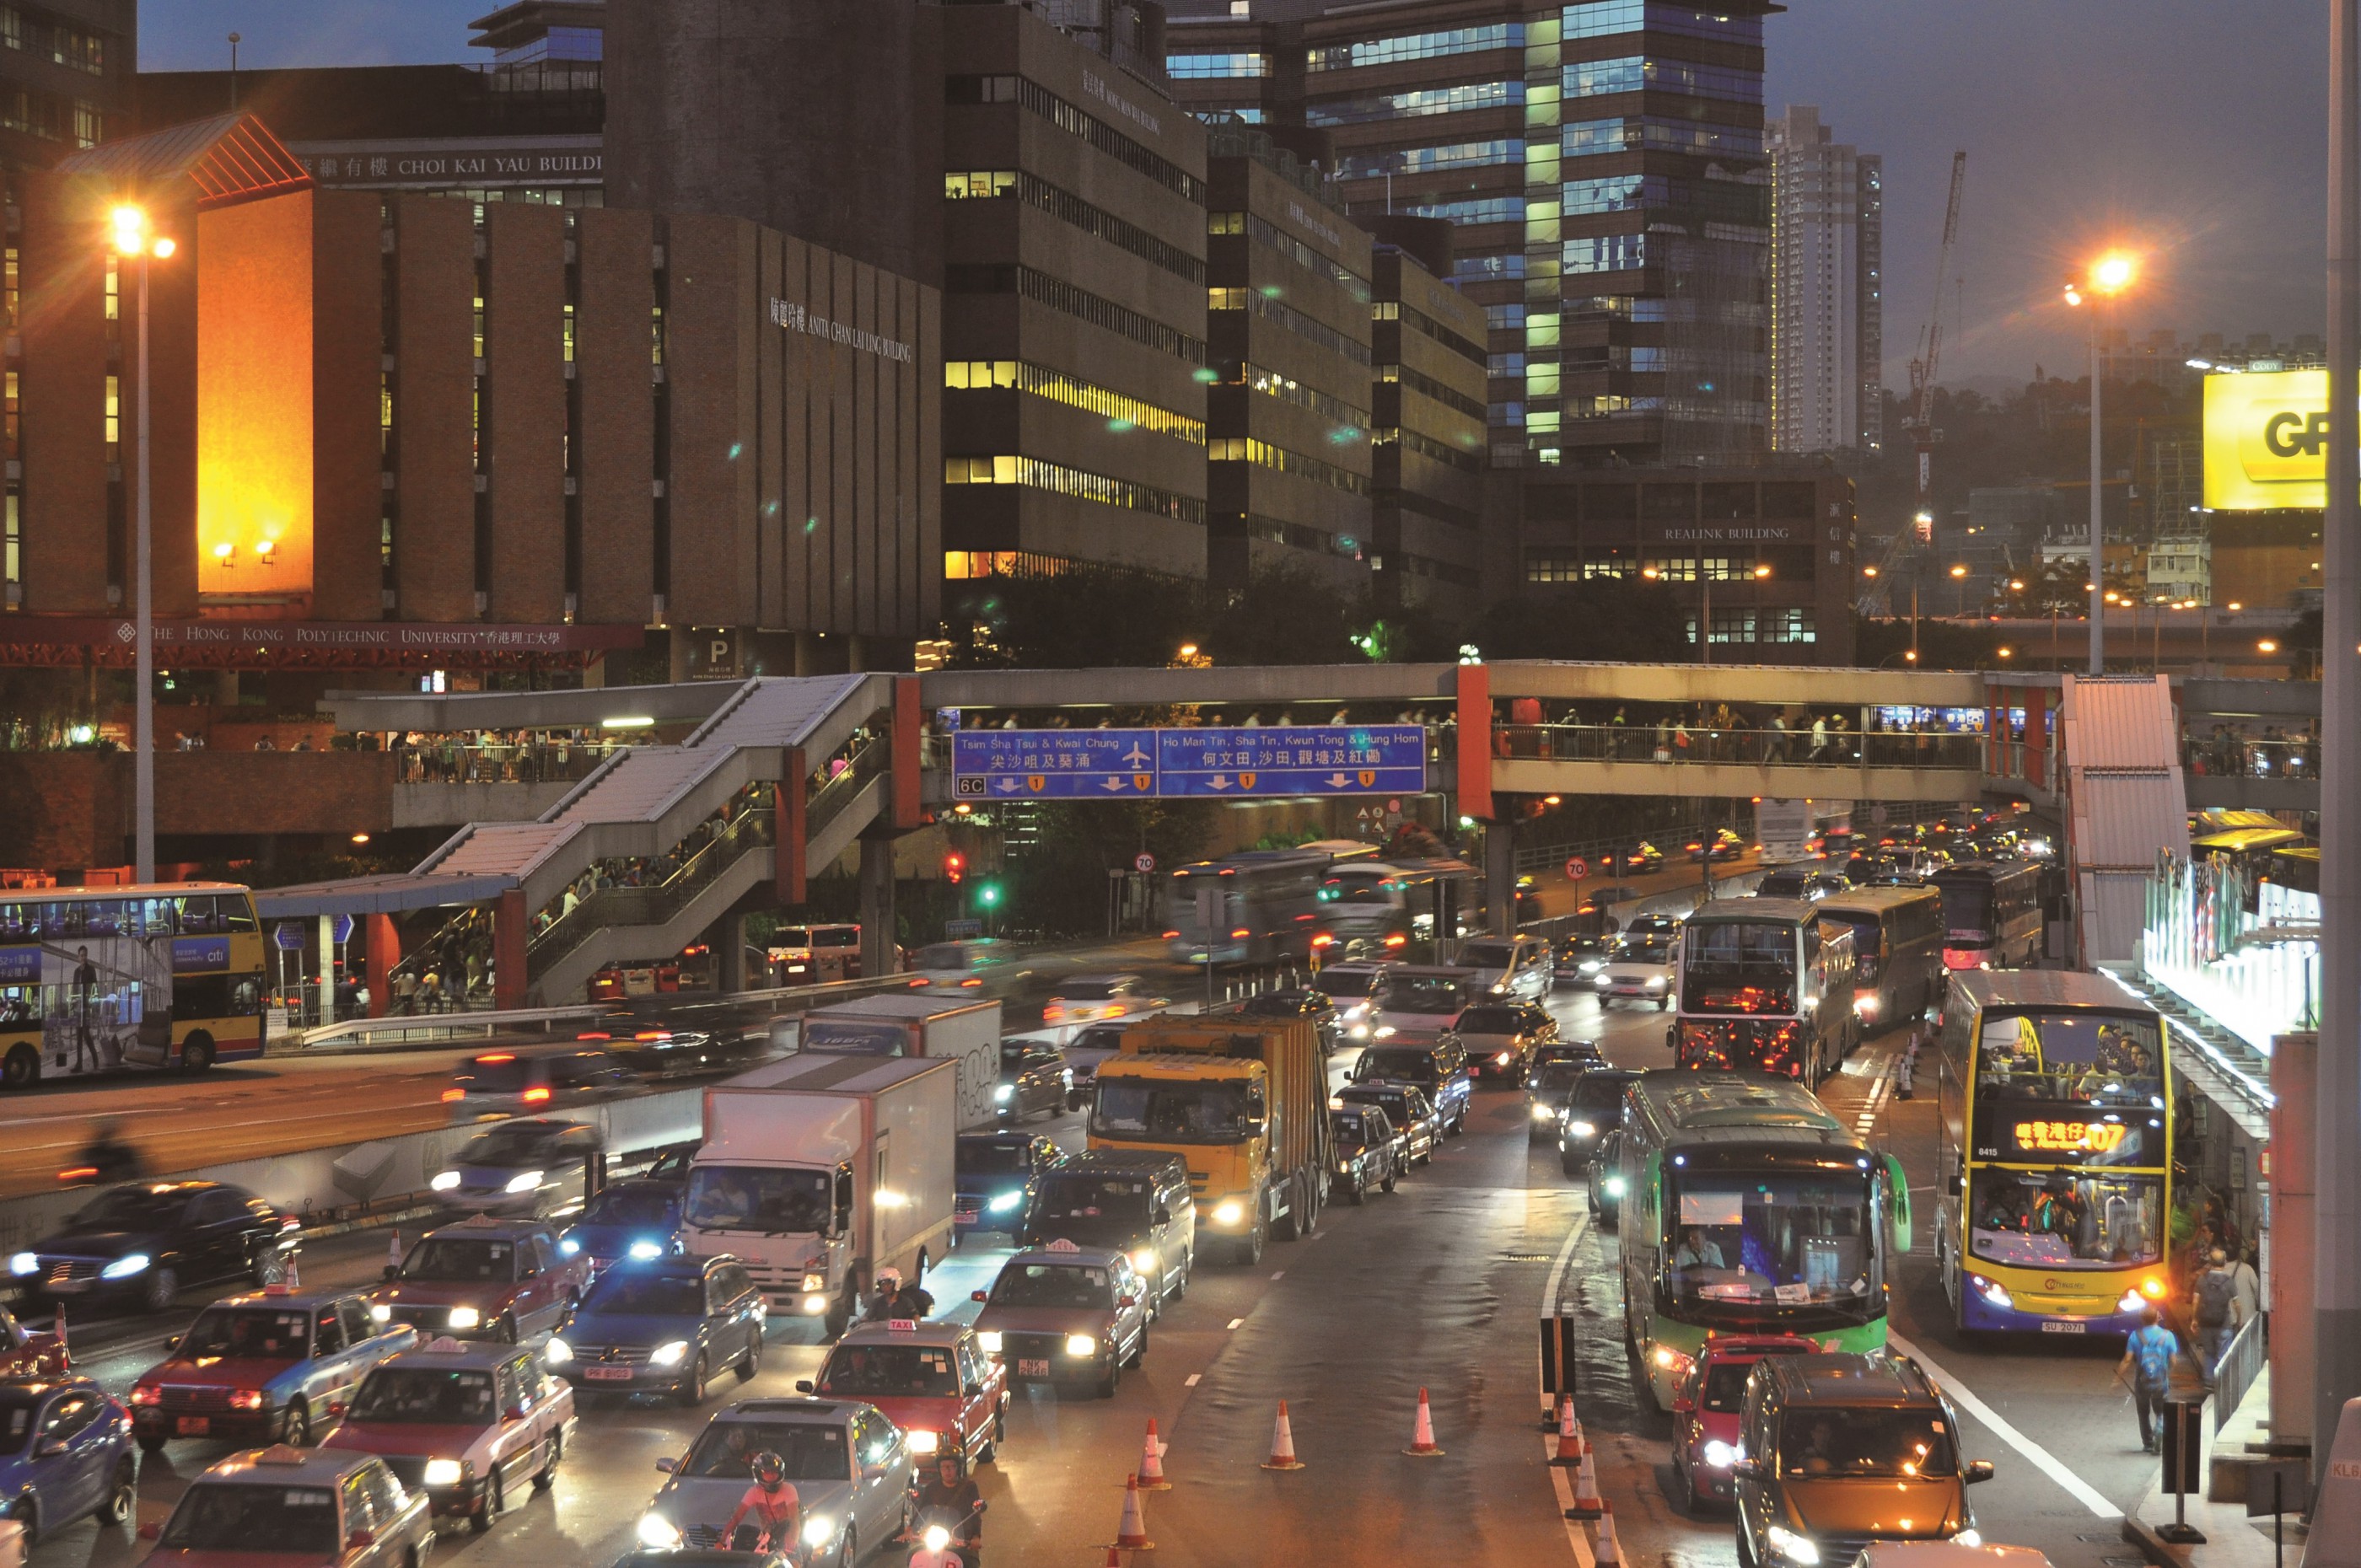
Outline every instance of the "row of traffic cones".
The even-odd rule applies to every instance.
[[[1563,1511],[1568,1519],[1593,1522],[1596,1537],[1593,1556],[1598,1568],[1623,1568],[1610,1503],[1599,1494],[1593,1450],[1585,1438],[1570,1393],[1562,1397],[1557,1429],[1557,1447],[1550,1464],[1575,1470],[1572,1506]]]

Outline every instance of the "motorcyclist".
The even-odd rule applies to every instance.
[[[93,1179],[101,1183],[134,1179],[146,1175],[146,1162],[137,1147],[120,1136],[118,1124],[110,1118],[94,1123],[91,1138],[76,1154],[77,1166],[94,1171]]]
[[[917,1285],[905,1283],[898,1269],[889,1266],[878,1270],[877,1280],[879,1290],[864,1314],[865,1321],[879,1321],[900,1320],[916,1321],[930,1316],[934,1307],[932,1295]]]
[[[724,1543],[734,1542],[742,1521],[760,1533],[752,1550],[790,1552],[797,1546],[800,1508],[798,1493],[785,1479],[784,1461],[776,1452],[766,1450],[753,1455],[750,1466],[753,1481],[719,1534]]]
[[[934,1475],[914,1489],[913,1533],[922,1541],[928,1526],[939,1526],[947,1531],[950,1547],[959,1549],[966,1568],[982,1568],[983,1503],[974,1481],[965,1475],[961,1460],[954,1453],[941,1455]],[[928,1568],[916,1554],[911,1561],[919,1568]]]

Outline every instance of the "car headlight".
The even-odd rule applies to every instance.
[[[132,1253],[104,1266],[101,1272],[104,1279],[118,1279],[132,1277],[144,1271],[150,1266],[151,1260],[148,1255],[142,1253]]]
[[[923,1429],[912,1429],[906,1432],[906,1446],[913,1454],[928,1455],[935,1453],[939,1446],[939,1438],[938,1432]]]
[[[1014,1098],[1015,1089],[1013,1085],[1001,1084],[994,1087],[994,1097],[996,1102],[1005,1103]]]
[[[1719,1440],[1712,1440],[1705,1443],[1700,1454],[1708,1467],[1717,1469],[1729,1469],[1735,1461],[1738,1453],[1732,1446]]]
[[[1649,977],[1645,982],[1646,988],[1652,990],[1663,990],[1667,982],[1663,977]]]
[[[650,1354],[651,1365],[668,1366],[678,1365],[685,1357],[689,1347],[686,1340],[675,1340],[658,1346]]]
[[[1774,1524],[1766,1532],[1767,1542],[1773,1551],[1779,1553],[1789,1563],[1800,1565],[1817,1565],[1821,1560],[1818,1549],[1807,1537]]]
[[[1235,1200],[1225,1200],[1215,1206],[1213,1218],[1217,1225],[1229,1226],[1238,1224],[1244,1217],[1244,1206]]]
[[[1576,1136],[1582,1138],[1590,1138],[1597,1135],[1596,1124],[1582,1120],[1575,1120],[1568,1123],[1569,1130]]]
[[[510,1194],[519,1194],[533,1190],[540,1185],[544,1175],[542,1170],[534,1169],[519,1173],[506,1184],[505,1191]]]
[[[680,1530],[660,1514],[649,1513],[641,1519],[636,1528],[637,1538],[643,1546],[659,1551],[675,1551],[681,1546],[683,1540]]]
[[[462,1461],[437,1458],[429,1460],[423,1468],[422,1478],[423,1485],[430,1487],[456,1486],[464,1479],[465,1468]]]
[[[1356,1039],[1367,1039],[1371,1033],[1370,1027],[1365,1023],[1355,1023],[1348,1031],[1349,1037]]]
[[[390,1305],[382,1303],[369,1305],[368,1311],[369,1318],[373,1322],[383,1323],[388,1322],[391,1320],[392,1312]]]
[[[35,1253],[24,1252],[11,1255],[9,1266],[13,1276],[27,1276],[38,1271],[38,1258]]]
[[[559,1249],[562,1255],[569,1257],[578,1255],[580,1249],[580,1244],[578,1240],[571,1236],[561,1238],[559,1245]]]
[[[544,1347],[544,1361],[546,1365],[556,1365],[569,1362],[574,1358],[571,1347],[562,1337],[553,1336]]]
[[[1128,1255],[1135,1268],[1144,1275],[1156,1266],[1159,1258],[1153,1248],[1142,1247],[1132,1251]]]
[[[1375,1037],[1379,1038],[1391,1037],[1397,1032],[1393,1026],[1378,1026],[1374,1032]]]
[[[1096,1355],[1100,1342],[1089,1335],[1077,1333],[1068,1336],[1064,1343],[1064,1350],[1068,1355],[1075,1357],[1085,1357]]]
[[[990,1354],[997,1354],[1003,1350],[1003,1334],[997,1331],[980,1331],[977,1335],[979,1348],[984,1353]]]
[[[815,1514],[807,1517],[802,1527],[801,1535],[806,1544],[814,1547],[823,1547],[834,1537],[834,1520],[824,1515]]]
[[[629,1257],[642,1261],[654,1259],[662,1255],[663,1249],[657,1243],[644,1239],[631,1242],[627,1250]]]
[[[437,1174],[431,1181],[430,1186],[434,1191],[448,1191],[456,1189],[460,1185],[462,1179],[461,1174],[455,1170],[446,1170]]]
[[[1537,1102],[1531,1107],[1532,1119],[1538,1122],[1554,1119],[1557,1115],[1555,1109],[1544,1103]]]
[[[1981,1547],[1983,1543],[1980,1531],[1973,1528],[1968,1528],[1958,1532],[1950,1538],[1950,1543],[1972,1548]]]
[[[1506,1066],[1511,1061],[1513,1053],[1509,1051],[1503,1051],[1496,1054],[1496,1065]]]
[[[467,1330],[478,1327],[481,1321],[481,1314],[478,1309],[468,1306],[459,1306],[452,1309],[448,1316],[448,1326],[456,1330]]]
[[[1004,1213],[1017,1208],[1024,1201],[1025,1194],[1019,1190],[1004,1193],[992,1198],[988,1205],[989,1211],[994,1213]]]

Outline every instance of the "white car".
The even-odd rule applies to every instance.
[[[968,938],[932,944],[920,948],[911,957],[910,969],[916,986],[935,990],[983,989],[997,980],[1014,978],[1015,971],[1006,943],[993,938]]]
[[[1352,960],[1324,964],[1310,983],[1329,996],[1336,1010],[1338,1022],[1347,1039],[1365,1043],[1371,1036],[1372,992],[1390,965],[1380,962]]]
[[[1046,1025],[1067,1025],[1108,1021],[1128,1021],[1162,1011],[1170,1003],[1166,999],[1148,995],[1139,976],[1126,974],[1076,975],[1064,981],[1044,1007],[1043,1021]]]
[[[1620,941],[1593,982],[1603,1005],[1618,997],[1654,1002],[1661,1012],[1670,1006],[1673,990],[1675,944],[1670,939],[1628,937]]]
[[[1475,970],[1482,987],[1497,996],[1511,996],[1529,1002],[1538,1002],[1547,995],[1553,983],[1554,959],[1548,942],[1533,937],[1498,938],[1484,937],[1467,939],[1460,945],[1459,965]]]

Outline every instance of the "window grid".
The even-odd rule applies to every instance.
[[[1205,520],[1205,504],[1201,499],[1184,496],[1137,482],[1110,477],[1024,455],[998,455],[984,456],[946,456],[945,465],[946,485],[1016,485],[1201,525]]]
[[[1204,422],[1038,365],[1016,360],[945,361],[946,390],[1014,389],[1107,418],[1112,428],[1137,428],[1202,446],[1206,438]]]
[[[1398,36],[1340,45],[1315,47],[1308,51],[1307,70],[1315,71],[1403,62],[1498,49],[1523,49],[1526,32],[1522,23],[1501,23]]]

